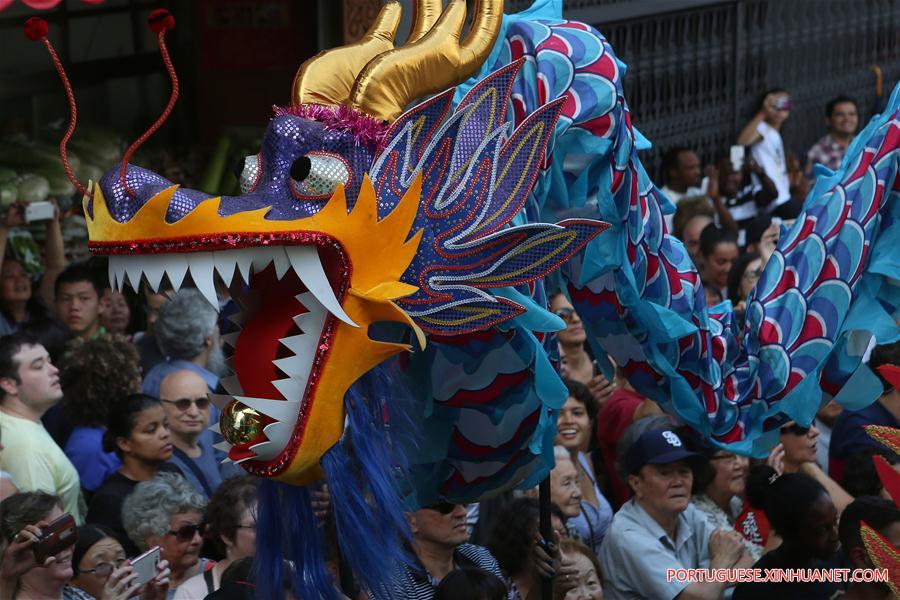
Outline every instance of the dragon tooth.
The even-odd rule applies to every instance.
[[[315,347],[317,340],[314,335],[304,333],[279,339],[279,342],[296,355],[311,359],[311,352]]]
[[[209,394],[210,401],[220,410],[224,410],[224,409],[231,401],[235,399],[234,395],[226,394]]]
[[[221,431],[219,422],[217,421],[216,421],[208,427],[208,430],[216,434],[217,434],[221,435]]]
[[[342,321],[354,327],[358,327],[344,311],[333,291],[323,268],[316,248],[312,246],[293,246],[285,249],[294,271],[307,288],[324,307]]]
[[[174,292],[178,292],[183,282],[188,269],[189,264],[187,256],[182,254],[167,255],[166,272],[170,283]]]
[[[235,347],[237,339],[240,334],[240,331],[222,335],[221,336],[221,340],[228,345],[233,348]]]
[[[285,252],[284,248],[280,247],[271,248],[275,267],[276,279],[281,280],[290,268],[290,263]]]
[[[263,430],[267,440],[251,446],[249,450],[255,452],[259,460],[270,460],[276,457],[287,444],[293,431],[293,423],[286,423],[276,422],[266,426]]]
[[[268,416],[276,420],[293,424],[295,422],[300,410],[300,401],[274,400],[245,397],[235,397],[235,400]]]
[[[252,261],[252,269],[254,273],[258,273],[264,270],[273,260],[273,255],[270,249],[266,247],[259,247],[255,248],[248,248],[244,249],[244,252],[248,253]]]
[[[226,286],[230,286],[233,279],[236,263],[236,259],[235,254],[231,251],[221,251],[212,253],[215,270],[219,275]]]
[[[241,249],[232,251],[239,272],[245,284],[249,284],[250,278],[251,268],[253,261],[253,255],[249,249]]]
[[[309,356],[291,356],[285,358],[273,360],[273,364],[284,373],[290,377],[305,377],[308,372]]]
[[[217,450],[222,451],[226,453],[231,449],[232,445],[225,441],[213,444],[213,448]]]
[[[109,257],[108,268],[109,281],[112,288],[117,291],[121,291],[125,275],[125,256],[113,255]]]
[[[298,399],[302,397],[305,389],[305,381],[302,381],[296,378],[286,378],[284,379],[276,380],[271,382],[273,386],[277,389],[282,396],[286,400]]]
[[[242,388],[236,375],[220,378],[220,383],[227,393],[233,396],[244,394]]]
[[[148,284],[154,293],[157,293],[163,278],[166,272],[166,265],[168,257],[164,255],[146,255],[141,257],[143,265],[143,274],[146,278]]]
[[[188,254],[188,263],[194,283],[196,287],[213,307],[218,311],[219,305],[213,276],[214,266],[214,261],[212,253],[208,252]]]
[[[125,271],[128,280],[132,288],[135,292],[139,292],[142,273],[142,256],[124,256]],[[124,281],[122,281],[122,286],[124,289]]]

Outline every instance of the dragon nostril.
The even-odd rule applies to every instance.
[[[293,161],[291,166],[290,173],[291,178],[299,182],[304,180],[309,175],[311,168],[311,161],[309,157],[305,156],[302,156]]]
[[[233,172],[236,177],[240,180],[242,176],[245,167],[246,161],[246,157],[240,157],[235,163],[233,167]]]

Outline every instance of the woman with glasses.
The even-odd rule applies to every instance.
[[[257,483],[251,476],[239,476],[225,480],[219,487],[211,498],[206,511],[206,521],[208,525],[205,536],[222,558],[214,567],[192,577],[179,586],[173,600],[190,600],[203,597],[220,588],[222,575],[229,566],[243,558],[255,557],[256,548]]]
[[[85,525],[78,528],[78,540],[73,548],[72,567],[75,574],[69,586],[76,588],[95,598],[103,600],[123,600],[133,597],[139,586],[134,583],[133,568],[129,565],[123,548],[108,529],[92,525]],[[161,560],[158,565],[158,570],[168,576],[168,562]],[[160,597],[166,597],[163,592]]]
[[[692,491],[692,502],[697,509],[704,514],[712,527],[728,530],[735,529],[736,520],[744,510],[744,499],[750,459],[730,452],[702,447],[693,448],[706,460],[698,461],[695,467]],[[743,545],[754,560],[758,560],[763,552],[763,546],[742,536]]]
[[[121,513],[123,501],[135,488],[139,482],[150,480],[161,470],[177,471],[177,467],[163,464],[172,456],[172,445],[168,423],[162,403],[156,398],[142,394],[132,394],[111,405],[109,411],[106,430],[103,441],[105,451],[114,451],[122,463],[121,468],[108,478],[91,499],[86,522],[108,526],[130,557],[138,554],[137,546],[130,540],[123,526]]]
[[[176,588],[192,577],[214,567],[214,562],[200,556],[205,528],[204,515],[206,500],[180,475],[172,473],[159,473],[155,478],[138,484],[122,505],[122,518],[124,526],[129,536],[142,552],[159,545],[161,551],[161,557],[169,562],[171,572],[169,598],[174,597]]]
[[[819,431],[814,425],[803,426],[795,422],[789,422],[780,429],[780,442],[784,450],[783,467],[783,473],[803,473],[813,478],[826,489],[839,513],[850,503],[853,499],[839,484],[821,469],[817,462],[817,450]]]

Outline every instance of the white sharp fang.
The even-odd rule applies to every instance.
[[[188,263],[194,283],[196,287],[213,307],[218,311],[219,305],[213,276],[214,266],[214,261],[212,253],[206,252],[192,253],[188,255]]]
[[[169,279],[170,284],[175,292],[179,291],[189,266],[187,255],[182,254],[168,255],[169,259],[166,264],[166,273]]]
[[[212,252],[215,269],[224,282],[226,286],[230,286],[233,278],[236,265],[235,257],[233,251]]]
[[[210,401],[219,409],[222,410],[235,398],[231,395],[221,394],[209,394]]]
[[[235,464],[239,464],[248,460],[255,460],[256,458],[256,454],[243,458],[233,462],[235,462]]]
[[[308,362],[310,357],[305,355],[299,356],[292,356],[272,361],[275,366],[290,377],[305,377],[308,371]]]
[[[272,385],[277,389],[284,399],[288,401],[299,400],[303,395],[305,388],[305,381],[302,381],[292,378],[283,379],[272,381]]]
[[[242,395],[243,391],[236,374],[228,377],[224,377],[220,379],[220,383],[227,393],[233,396]]]
[[[229,443],[225,441],[213,444],[214,449],[222,451],[226,453],[231,449],[232,445]]]
[[[142,273],[142,264],[144,256],[126,256],[125,259],[125,268],[128,279],[132,288],[135,292],[139,292]]]
[[[222,340],[231,347],[234,348],[236,344],[237,339],[241,332],[236,332],[220,336]]]
[[[211,425],[208,429],[210,431],[217,434],[221,435],[220,425],[218,421],[217,421]]]
[[[235,254],[234,258],[239,272],[244,282],[249,285],[251,268],[253,260],[252,254],[246,250],[245,249],[233,251]]]
[[[244,252],[248,253],[252,260],[253,273],[259,273],[265,269],[274,258],[270,249],[265,247],[259,247],[257,248],[250,248],[244,249]]]
[[[263,429],[263,433],[267,436],[267,440],[254,445],[248,449],[252,451],[262,460],[272,460],[287,444],[293,431],[293,423],[289,424],[285,423],[277,422],[268,425]]]
[[[235,397],[234,399],[241,403],[262,413],[276,420],[293,424],[296,420],[300,407],[299,401],[274,400],[245,397]]]
[[[226,456],[226,457],[221,460],[220,463],[221,464],[228,464],[233,462],[231,459]]]
[[[279,341],[296,355],[305,355],[308,351],[309,346],[317,341],[313,335],[304,334],[297,335],[279,339]]]
[[[157,293],[162,280],[166,272],[166,265],[169,257],[162,255],[147,255],[142,257],[143,267],[143,272],[148,284],[154,293]]]
[[[120,289],[120,282],[124,277],[125,267],[124,262],[126,257],[114,255],[109,257],[108,268],[108,274],[110,285],[114,290],[119,291]]]
[[[322,305],[338,318],[351,326],[358,327],[344,311],[333,291],[323,268],[316,248],[312,246],[292,246],[285,249],[294,271],[308,289]]]
[[[290,268],[290,262],[287,257],[283,248],[279,247],[271,248],[273,254],[276,276],[280,281]]]

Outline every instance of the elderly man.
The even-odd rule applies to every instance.
[[[600,558],[604,581],[604,597],[611,600],[649,598],[664,600],[676,598],[680,600],[721,598],[728,584],[717,582],[691,582],[668,577],[671,570],[706,568],[723,569],[750,567],[752,560],[744,550],[737,531],[712,530],[704,515],[695,509],[691,503],[692,472],[691,462],[697,455],[686,450],[680,437],[670,429],[653,429],[643,433],[627,450],[621,461],[624,476],[634,496],[624,504],[614,518],[601,547]]]
[[[495,558],[486,548],[468,543],[467,512],[465,505],[442,503],[406,514],[412,533],[412,544],[416,561],[411,565],[404,565],[394,579],[390,590],[381,590],[374,594],[375,599],[413,598],[419,600],[429,600],[434,597],[435,590],[442,579],[453,570],[459,568],[479,568],[502,578],[499,566]]]
[[[206,382],[196,371],[185,369],[172,372],[163,379],[160,386],[160,399],[162,400],[172,435],[173,453],[169,462],[177,466],[187,480],[206,498],[210,498],[222,481],[219,466],[219,461],[211,444],[210,436],[202,435],[208,426],[210,418],[210,404]]]
[[[26,332],[20,332],[0,339],[0,427],[4,448],[0,456],[0,470],[10,473],[21,491],[43,491],[59,496],[65,509],[81,523],[84,510],[77,470],[44,428],[40,419],[43,414],[62,399],[63,394],[59,381],[58,369],[51,363],[47,350]]]
[[[192,370],[203,378],[210,392],[214,391],[224,370],[224,356],[221,346],[216,311],[198,290],[184,288],[159,308],[157,320],[154,325],[154,335],[166,361],[155,366],[145,375],[142,386],[143,393],[159,397],[161,382],[171,373],[185,369]]]

